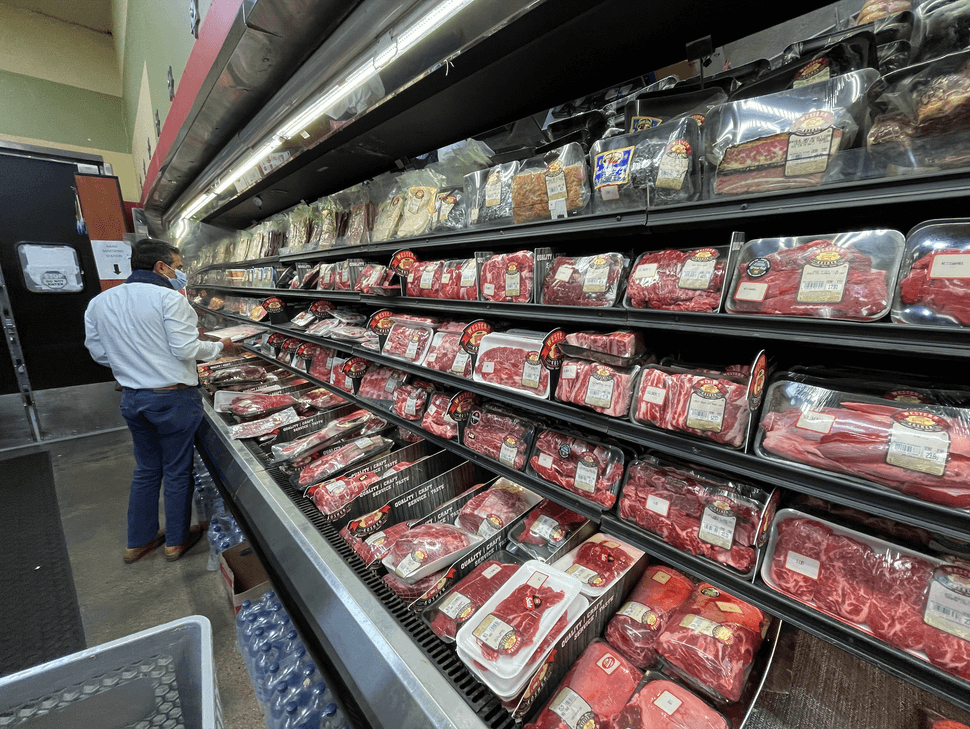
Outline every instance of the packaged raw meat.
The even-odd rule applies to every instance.
[[[405,207],[406,193],[398,184],[393,184],[386,198],[378,205],[371,235],[371,239],[373,243],[386,242],[395,236]]]
[[[476,260],[473,258],[469,259],[450,260],[442,262],[441,284],[438,293],[438,299],[459,300],[467,300],[474,301],[478,300],[478,270]]]
[[[797,365],[790,368],[784,377],[790,380],[841,391],[874,396],[896,403],[943,405],[953,407],[970,407],[970,388],[965,385],[941,382],[932,372],[927,375],[902,374],[897,371],[883,371],[869,367],[863,368],[828,366]]]
[[[424,386],[416,384],[410,385],[403,385],[394,392],[394,401],[393,412],[406,420],[417,421],[422,420],[433,387],[423,382]]]
[[[321,411],[328,410],[348,403],[346,400],[322,388],[318,388],[302,394],[301,399],[307,402],[315,409]],[[329,379],[329,373],[327,377],[318,379]]]
[[[404,205],[396,232],[396,237],[407,238],[422,235],[430,231],[435,215],[437,195],[443,178],[436,173],[428,169],[405,172],[401,179],[405,192]]]
[[[687,432],[736,448],[744,447],[750,416],[748,397],[749,377],[710,374],[694,370],[648,365],[641,370],[631,415],[633,422],[648,424],[665,430]]]
[[[435,211],[432,224],[432,232],[450,232],[464,229],[467,224],[466,198],[463,187],[449,187],[439,192],[436,197]]]
[[[686,116],[644,131],[600,140],[591,147],[590,158],[593,192],[593,213],[612,213],[690,201],[700,193],[700,167],[701,153],[698,121]]]
[[[217,387],[225,387],[233,385],[252,383],[260,383],[266,381],[268,373],[266,369],[260,366],[254,365],[241,365],[243,366],[225,368],[217,371],[209,378],[208,384]]]
[[[569,671],[557,688],[553,697],[532,723],[526,725],[524,729],[572,729],[589,726],[602,727],[617,726],[612,722],[621,713],[640,682],[643,674],[606,643],[598,639],[590,644]]]
[[[387,556],[382,560],[385,567],[402,580],[412,583],[436,571],[458,559],[482,540],[478,536],[452,524],[426,523],[411,528],[396,540]]]
[[[577,529],[587,523],[587,518],[568,509],[552,501],[546,499],[541,502],[528,514],[521,527],[513,528],[509,541],[521,547],[535,558],[545,561],[555,553]]]
[[[370,412],[360,409],[332,421],[318,431],[281,445],[272,445],[272,451],[275,463],[291,462],[329,446],[337,440],[356,436],[374,416]]]
[[[932,405],[900,403],[780,379],[769,388],[754,450],[761,457],[792,462],[805,466],[858,477],[924,500],[958,508],[970,508],[970,482],[966,476],[970,465],[970,410]]]
[[[445,577],[447,573],[447,568],[428,575],[412,583],[404,581],[391,571],[383,577],[383,582],[400,598],[406,603],[415,601],[436,589],[441,589],[446,583]]]
[[[592,536],[559,560],[555,562],[553,566],[578,579],[582,585],[581,591],[593,600],[603,594],[620,578],[625,574],[644,556],[644,552],[614,537],[599,533]]]
[[[464,177],[464,190],[468,212],[468,227],[476,226],[501,225],[512,223],[512,181],[520,166],[520,162],[508,162],[489,169],[472,172]]]
[[[475,612],[518,570],[520,565],[516,563],[506,564],[490,559],[477,566],[474,570],[459,581],[440,602],[430,609],[428,614],[431,630],[442,639],[453,642],[460,627],[474,616]]]
[[[721,591],[708,583],[701,583],[695,587],[690,599],[669,621],[657,640],[657,652],[671,669],[717,701],[736,702],[740,698],[770,619],[757,608]]]
[[[336,246],[338,234],[338,220],[342,211],[339,204],[332,197],[324,197],[311,205],[311,225],[307,244],[303,251],[325,250]]]
[[[689,578],[669,567],[656,565],[648,567],[640,581],[627,597],[626,601],[607,625],[605,638],[613,647],[638,668],[642,670],[653,664],[656,658],[656,641],[670,618],[690,597],[694,584]]]
[[[621,296],[629,262],[626,257],[618,253],[602,253],[594,256],[580,257],[559,256],[553,261],[542,286],[540,303],[550,305],[586,306],[608,307],[615,305]]]
[[[300,419],[293,407],[272,414],[264,418],[232,426],[228,429],[231,439],[239,439],[257,437],[270,434],[279,427],[296,422]]]
[[[635,379],[640,367],[624,368],[615,368],[603,364],[575,359],[565,359],[562,364],[562,368],[555,395],[556,399],[562,402],[576,404],[613,417],[626,417],[629,412]]]
[[[908,235],[892,309],[892,318],[895,323],[929,326],[970,326],[970,220],[964,219],[930,221],[918,226]]]
[[[395,320],[393,325],[384,344],[382,354],[419,365],[423,363],[429,351],[435,332],[433,327],[412,321]]]
[[[660,678],[643,684],[616,718],[612,726],[627,729],[730,729],[730,724],[723,716],[694,694],[682,686],[666,679]]]
[[[855,25],[859,26],[911,9],[911,4],[910,0],[866,0],[863,6],[855,20]]]
[[[443,261],[415,261],[408,271],[406,279],[406,295],[410,297],[439,298],[443,266]]]
[[[408,374],[393,368],[384,366],[380,366],[366,374],[362,379],[357,395],[362,398],[389,406],[395,401],[395,394],[398,388],[410,378]]]
[[[580,586],[578,581],[560,571],[531,559],[503,584],[459,631],[456,642],[468,655],[501,678],[513,678],[530,662],[539,645],[566,611],[569,605],[580,593]]]
[[[624,468],[624,454],[619,448],[585,440],[552,430],[543,430],[538,436],[529,462],[530,472],[538,477],[557,485],[605,509],[611,508],[615,502]]]
[[[377,473],[365,472],[354,476],[347,476],[329,480],[313,486],[307,491],[307,495],[326,517],[337,518],[351,502],[366,491],[368,487],[377,482],[381,478]]]
[[[707,115],[713,107],[728,100],[727,94],[718,82],[711,83],[709,78],[706,88],[686,91],[679,85],[673,88],[644,91],[626,101],[625,108],[624,130],[629,134],[650,129],[672,120],[687,116],[693,118],[702,126]],[[736,84],[725,85],[730,89]]]
[[[362,437],[328,452],[298,473],[293,480],[296,487],[304,489],[333,477],[351,466],[370,459],[391,448],[393,444],[391,440],[378,436]]]
[[[421,425],[428,432],[439,437],[451,440],[456,439],[458,434],[458,425],[448,413],[451,396],[435,392],[432,396],[422,419]]]
[[[449,373],[467,378],[471,378],[473,370],[473,360],[471,355],[461,346],[462,332],[453,333],[439,331],[435,335],[429,352],[423,365],[437,371]]]
[[[371,290],[375,287],[381,287],[390,283],[393,277],[393,271],[385,266],[377,264],[367,264],[358,277],[354,286],[354,290],[367,294],[375,293]]]
[[[503,464],[518,470],[523,470],[534,437],[536,426],[535,422],[502,410],[494,405],[488,405],[483,408],[477,408],[472,411],[462,434],[463,445]]]
[[[751,240],[743,246],[736,260],[736,272],[725,304],[728,312],[872,321],[882,318],[889,310],[891,293],[894,289],[905,240],[902,234],[893,230],[867,230],[844,234]]]
[[[490,333],[483,336],[480,343],[473,374],[473,381],[488,384],[546,399],[550,396],[550,371],[543,362],[541,356],[545,335],[539,332],[523,332],[519,334]]]
[[[361,433],[362,436],[371,436],[382,432],[389,427],[389,423],[383,419],[375,416],[370,419],[363,429]]]
[[[671,249],[644,253],[637,260],[630,273],[624,304],[625,308],[699,312],[717,312],[720,306],[729,257],[727,247],[713,247],[694,249]]]
[[[513,303],[530,303],[532,298],[534,271],[534,255],[532,251],[524,250],[513,253],[492,255],[481,263],[480,274],[480,289],[482,300],[487,301]]]
[[[538,220],[558,219],[582,213],[588,207],[590,195],[586,171],[586,156],[582,146],[577,143],[572,143],[522,162],[512,179],[511,188],[511,199],[513,219],[516,224]]]
[[[630,464],[620,500],[619,513],[621,518],[657,535],[670,545],[685,552],[710,559],[749,577],[758,561],[758,548],[763,545],[777,499],[761,488],[709,472],[666,461],[652,456],[646,456]]]
[[[559,343],[560,350],[568,356],[605,364],[615,367],[631,367],[647,354],[642,335],[638,332],[622,331],[607,333],[584,331],[566,334],[565,339]]]
[[[371,566],[383,559],[398,538],[409,530],[411,522],[401,522],[363,537],[350,534],[349,525],[343,527],[340,531],[341,536],[354,550],[361,558],[367,566]],[[366,515],[360,518],[361,522],[366,521],[370,515]],[[375,516],[380,512],[374,512]]]
[[[470,499],[460,510],[457,517],[457,524],[472,533],[486,538],[499,531],[527,511],[538,499],[526,489],[504,478],[499,478],[492,486]]]
[[[707,163],[715,170],[709,194],[716,195],[780,191],[816,186],[827,181],[840,181],[839,151],[853,146],[859,129],[863,127],[868,109],[865,94],[880,76],[875,69],[867,69],[838,76],[830,80],[760,97],[730,102],[714,108],[705,123]]]
[[[242,418],[254,418],[268,415],[290,407],[295,407],[299,404],[294,396],[287,394],[282,395],[251,393],[241,397],[234,398],[230,406],[230,413]]]

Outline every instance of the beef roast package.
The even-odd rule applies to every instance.
[[[838,151],[854,146],[860,129],[864,127],[867,113],[866,92],[880,76],[874,69],[866,69],[788,91],[727,103],[713,109],[705,124],[707,165],[713,170],[709,195],[728,195],[789,190],[816,186],[828,181],[840,181],[845,174],[840,170]]]
[[[970,483],[966,477],[970,456],[970,409],[898,402],[792,381],[783,377],[769,387],[755,444],[755,452],[762,457],[797,463],[805,467],[858,477],[927,501],[959,508],[970,508]]]
[[[619,486],[623,476],[625,457],[622,450],[615,446],[596,442],[565,433],[547,429],[541,431],[536,439],[529,462],[529,473],[569,491],[601,509],[609,509],[615,503]]]
[[[893,322],[913,325],[963,327],[970,326],[970,220],[966,219],[928,221],[914,228],[908,235],[892,308]]]
[[[648,252],[640,255],[630,272],[624,304],[626,308],[710,313],[719,311],[722,302],[725,280],[729,278],[729,247],[707,247],[691,249],[672,249]]]
[[[513,223],[512,204],[512,181],[520,166],[520,162],[508,162],[491,168],[470,173],[464,177],[464,191],[468,213],[468,227],[505,225]]]
[[[728,729],[732,726],[728,719],[684,686],[668,679],[663,673],[653,671],[648,673],[641,685],[615,720],[614,726],[626,729]]]
[[[560,376],[555,393],[556,400],[581,406],[612,417],[625,418],[629,413],[636,376],[639,372],[639,367],[623,368],[609,366],[601,363],[568,358],[563,360]]]
[[[476,258],[479,275],[479,284],[480,300],[504,303],[532,303],[535,272],[535,259],[533,251],[523,250],[517,252],[500,254],[480,253],[476,254]]]
[[[511,186],[511,203],[513,220],[516,224],[533,221],[565,218],[583,213],[588,208],[590,194],[586,170],[586,156],[581,144],[572,143],[523,162],[513,176]]]
[[[752,579],[755,575],[760,553],[766,542],[768,529],[777,507],[779,494],[702,469],[668,461],[652,456],[646,456],[630,464],[620,500],[619,514],[622,519],[656,535],[672,546],[685,552],[708,559]]]
[[[473,370],[473,380],[548,400],[554,388],[554,370],[559,363],[551,360],[550,335],[520,329],[519,333],[505,333],[493,332],[484,335],[481,339]]]
[[[559,349],[567,356],[594,362],[599,362],[614,367],[630,367],[642,361],[646,363],[647,351],[641,332],[622,330],[607,333],[588,331],[569,333],[559,345]]]
[[[908,651],[965,680],[970,680],[970,632],[967,628],[970,606],[965,587],[970,576],[970,570],[964,562],[949,563],[790,509],[778,512],[762,571],[763,578],[769,587],[862,630],[897,648]]]
[[[861,321],[876,321],[888,313],[905,241],[903,235],[895,230],[876,229],[832,235],[756,239],[746,243],[740,251],[735,262],[736,269],[726,301],[726,310],[732,313],[752,313],[766,315],[800,316]]]
[[[521,486],[501,477],[490,486],[473,496],[459,511],[456,518],[456,525],[484,538],[490,537],[515,521],[540,501],[540,497]]]
[[[601,253],[596,255],[575,257],[565,256],[556,257],[552,262],[543,280],[539,304],[551,305],[607,307],[613,306],[620,300],[630,260],[620,253]]]
[[[440,601],[425,612],[425,617],[434,633],[445,642],[454,642],[458,630],[518,569],[523,561],[506,552],[493,555],[458,582]]]
[[[537,424],[531,420],[506,411],[494,405],[473,408],[468,415],[467,421],[460,423],[460,440],[467,447],[518,471],[524,469],[535,435]]]
[[[554,566],[575,577],[581,582],[583,594],[595,599],[603,594],[644,556],[644,552],[615,537],[599,533],[591,537],[554,563]]]

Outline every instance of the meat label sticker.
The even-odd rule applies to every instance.
[[[408,554],[396,567],[396,572],[402,577],[406,578],[417,572],[422,566],[422,562],[415,558],[413,554]]]
[[[515,263],[510,263],[505,275],[505,297],[516,297],[520,295],[521,287],[521,275]]]
[[[557,543],[563,540],[566,535],[565,531],[560,524],[550,517],[543,515],[536,519],[529,529],[530,533],[549,542]],[[551,466],[551,456],[549,459],[549,466]],[[542,456],[539,457],[541,462]]]
[[[661,584],[666,584],[671,578],[671,573],[660,570],[655,573],[652,579],[657,582]]]
[[[502,564],[494,564],[482,572],[482,577],[485,579],[490,579],[499,573],[502,569]]]
[[[547,574],[540,572],[534,572],[525,584],[536,589],[540,588],[544,585],[548,578]]]
[[[732,631],[727,627],[700,616],[688,614],[680,621],[680,627],[714,638],[725,643],[729,643],[732,638]]]
[[[407,398],[404,408],[406,415],[414,416],[416,413],[417,402],[419,397],[419,393],[411,393]]]
[[[540,389],[540,381],[542,369],[538,352],[529,352],[526,357],[521,378],[521,382],[524,387],[536,390]]]
[[[484,283],[483,286],[483,293],[487,296],[491,296],[495,294],[495,288],[494,284],[490,283]]]
[[[518,454],[518,441],[512,436],[506,436],[502,443],[499,456],[499,461],[507,466],[514,467],[515,461]]]
[[[970,253],[940,253],[935,256],[929,271],[929,278],[934,279],[947,279],[954,278],[959,279],[970,278]]]
[[[435,265],[424,267],[419,284],[419,289],[428,290],[432,288],[434,279]]]
[[[589,585],[593,587],[599,587],[605,582],[604,578],[598,573],[583,566],[578,564],[574,564],[566,569],[566,573],[573,576],[583,584]]]
[[[653,404],[662,405],[664,402],[667,390],[651,386],[647,386],[642,389],[641,394],[641,400]]]
[[[607,291],[610,268],[608,260],[602,257],[596,257],[587,271],[584,278],[583,289],[583,293],[602,293]]]
[[[633,620],[655,631],[659,624],[659,618],[654,610],[648,607],[639,603],[633,602],[628,602],[618,611],[617,615],[623,615],[629,617]]]
[[[489,614],[480,622],[473,632],[473,635],[486,645],[494,650],[505,653],[511,652],[519,642],[519,638],[514,628],[494,615]]]
[[[562,379],[576,379],[578,371],[577,366],[578,365],[570,364],[563,367],[562,372]]]
[[[481,370],[483,374],[492,374],[494,371],[495,363],[492,361],[483,362]]]
[[[659,165],[655,184],[657,188],[676,190],[680,190],[683,186],[685,178],[690,166],[691,145],[685,140],[675,140],[668,144]]]
[[[568,282],[571,276],[574,269],[572,266],[566,265],[562,265],[558,270],[554,279],[563,282]]]
[[[475,285],[477,276],[477,269],[474,261],[468,261],[463,265],[461,272],[461,278],[460,287],[465,288]]]
[[[620,661],[618,657],[610,653],[605,653],[596,663],[595,665],[608,675],[612,675],[620,665]]]
[[[718,251],[711,249],[703,249],[695,252],[684,264],[680,272],[677,286],[682,289],[695,290],[705,290],[709,287],[716,269]]]
[[[634,146],[631,146],[599,153],[594,160],[593,181],[595,190],[611,186],[616,187],[627,184],[629,177],[629,172]],[[618,199],[618,188],[615,192],[616,197],[610,199]],[[604,200],[607,199],[604,192]]]
[[[817,580],[820,568],[820,562],[811,558],[789,550],[787,554],[785,564],[786,569],[796,572],[813,580]]]
[[[648,280],[654,279],[657,275],[659,264],[653,263],[649,264],[641,264],[634,270],[633,279],[640,284]]]
[[[464,374],[468,363],[470,359],[470,355],[464,351],[460,351],[456,353],[451,369],[452,373]]]
[[[831,76],[831,70],[829,58],[820,58],[813,61],[798,71],[794,77],[792,88],[795,89],[821,81],[828,80]]]
[[[470,599],[458,592],[454,592],[443,600],[439,611],[457,622],[466,622],[475,610]]]
[[[409,189],[407,212],[411,215],[415,215],[424,207],[428,208],[429,213],[433,213],[436,189],[429,187],[414,186]]]
[[[834,130],[832,126],[835,116],[829,111],[814,111],[799,117],[792,125],[789,136],[785,169],[785,177],[792,177],[823,173],[827,168],[832,150]]]
[[[568,687],[562,689],[549,706],[549,710],[561,718],[569,729],[589,729],[596,725],[596,717],[590,705],[577,693]]]
[[[619,187],[615,185],[607,186],[600,189],[600,193],[602,201],[614,201],[619,199]]]
[[[924,615],[924,622],[930,625],[966,641],[970,641],[970,572],[967,568],[954,565],[943,565],[935,570],[930,586],[927,605]]]
[[[728,550],[732,549],[734,533],[737,521],[731,502],[726,499],[716,499],[705,507],[698,534],[700,540]]]
[[[578,489],[590,493],[594,493],[599,474],[598,468],[593,461],[591,464],[587,459],[592,460],[587,455],[578,463],[574,482],[574,486]]]
[[[664,691],[653,703],[662,711],[669,716],[673,715],[680,707],[683,702],[668,691]]]
[[[540,453],[538,460],[540,467],[545,468],[551,468],[553,463],[553,458],[551,454],[545,453]],[[546,516],[541,518],[547,518]]]
[[[441,280],[442,284],[449,284],[451,281],[452,273],[450,272],[445,272],[442,274],[442,278]]]
[[[499,172],[495,171],[488,176],[485,188],[485,207],[494,207],[500,204],[501,200],[501,177]]]
[[[688,411],[685,424],[687,428],[719,433],[722,429],[726,405],[726,400],[723,386],[711,380],[703,380],[695,385],[688,403]]]
[[[388,378],[384,386],[384,393],[391,393],[396,387],[398,383],[397,376],[392,374]]]
[[[372,548],[379,547],[384,544],[385,538],[385,531],[380,531],[373,534],[365,539],[365,544]]]
[[[409,360],[412,360],[416,358],[419,345],[419,338],[416,334],[411,340],[408,345],[405,353],[405,357]]]
[[[458,200],[453,196],[439,196],[440,206],[438,217],[438,222],[443,222],[447,219]]]
[[[764,302],[768,288],[768,283],[740,282],[735,295],[735,299],[739,301]]]
[[[824,249],[814,254],[803,268],[796,299],[800,303],[839,303],[843,298],[850,267],[842,249]]]
[[[561,217],[565,217],[566,211],[567,187],[566,179],[562,162],[557,160],[550,165],[546,170],[545,175],[545,183],[549,204],[549,208],[553,218]],[[561,215],[556,214],[561,212]]]
[[[890,431],[886,460],[888,464],[908,470],[936,476],[944,476],[950,445],[950,438],[945,420],[931,413],[920,411],[901,411],[892,416],[893,424]]]
[[[743,613],[742,609],[737,605],[733,603],[721,601],[716,601],[715,603],[721,612],[725,613],[734,614],[739,614]]]
[[[647,499],[646,508],[650,511],[665,517],[669,514],[670,503],[668,500],[660,498],[654,495],[649,495]]]
[[[470,212],[470,222],[473,224],[477,223],[479,218],[479,207],[473,207]]]
[[[836,419],[835,415],[830,415],[809,410],[803,412],[796,423],[796,427],[822,434],[829,434]]]
[[[609,408],[613,399],[614,388],[616,383],[612,371],[605,367],[598,367],[593,373],[589,380],[584,400],[585,404],[594,407]]]

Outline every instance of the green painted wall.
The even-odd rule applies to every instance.
[[[46,140],[53,143],[61,143],[127,153],[131,150],[129,137],[122,124],[122,98],[6,71],[0,70],[0,132],[8,135]]]

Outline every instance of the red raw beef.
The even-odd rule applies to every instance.
[[[521,347],[507,346],[492,347],[480,353],[475,366],[475,373],[482,381],[529,393],[543,398],[548,395],[550,371],[538,360],[539,352],[529,348],[529,344]],[[524,373],[530,357],[539,362],[538,387],[533,387],[523,383]]]
[[[390,283],[394,275],[392,270],[384,266],[375,264],[368,264],[360,274],[354,287],[354,290],[367,294],[372,294],[372,287],[380,287]]]
[[[532,251],[520,251],[509,254],[497,254],[488,259],[482,266],[480,278],[481,282],[482,296],[486,301],[501,302],[528,303],[532,298],[534,267],[534,259]],[[508,294],[506,290],[513,291],[509,285],[514,282],[519,286],[517,293]]]
[[[412,362],[420,360],[424,357],[434,333],[431,329],[421,326],[412,326],[398,322],[394,324],[384,345],[383,354]]]
[[[462,322],[450,321],[452,322],[447,322],[438,327],[437,331],[445,333],[462,333],[468,325],[466,322]]]
[[[739,449],[744,445],[750,414],[747,399],[748,383],[741,378],[711,377],[689,373],[669,374],[659,369],[644,368],[636,398],[635,418],[639,422],[645,422],[665,430],[691,433]],[[719,399],[725,400],[722,418],[718,421],[709,421],[706,428],[691,427],[687,425],[689,419],[696,426],[700,421],[692,417],[693,401],[709,400],[695,393],[703,392],[706,386],[713,386],[720,391]]]
[[[510,465],[517,470],[523,470],[531,441],[531,424],[512,415],[492,410],[475,410],[471,414],[463,435],[464,445],[501,463],[503,445],[514,450],[514,458],[509,457]]]
[[[366,564],[370,565],[380,561],[386,556],[397,539],[409,530],[411,522],[401,522],[362,538],[350,535],[349,526],[342,528],[339,535],[352,547]],[[361,517],[361,521],[365,521],[366,517]]]
[[[544,280],[542,290],[542,303],[548,305],[593,306],[604,307],[612,306],[616,303],[620,289],[621,278],[625,265],[624,257],[618,253],[606,253],[595,256],[574,258],[570,257],[557,257],[553,262]],[[606,268],[605,278],[597,277],[597,270]]]
[[[333,444],[336,440],[356,436],[374,416],[367,410],[358,410],[334,420],[320,430],[286,444],[280,447],[274,447],[275,461],[293,461],[314,453]]]
[[[348,401],[341,397],[322,388],[318,388],[302,394],[301,399],[307,402],[314,408],[320,411],[328,410],[347,403]],[[329,380],[329,373],[326,379]]]
[[[498,660],[500,654],[514,656],[524,648],[533,645],[542,617],[546,611],[563,600],[564,593],[544,584],[538,587],[523,583],[514,589],[492,609],[489,615],[502,621],[512,629],[516,638],[512,645],[505,645],[499,650],[494,649],[476,637],[483,655],[487,660],[494,661]]]
[[[327,481],[311,487],[306,494],[311,498],[316,506],[323,514],[328,515],[336,514],[355,499],[366,491],[368,487],[380,479],[379,474],[372,472],[365,472],[349,477],[343,477]]]
[[[394,401],[396,391],[401,384],[407,380],[408,375],[402,371],[388,367],[382,366],[364,375],[362,379],[358,393],[358,397],[374,400],[385,401]]]
[[[824,172],[794,176],[785,175],[790,132],[783,132],[734,145],[726,149],[715,175],[715,194],[740,194],[752,192],[768,192],[818,186],[824,178]],[[843,132],[838,128],[834,128],[829,160],[836,154],[840,146]]]
[[[954,635],[927,625],[927,638],[923,649],[932,663],[940,668],[965,680],[970,681],[970,642]]]
[[[438,298],[442,279],[442,261],[430,261],[428,262],[415,262],[410,269],[407,276],[406,295],[410,297]]]
[[[730,725],[724,717],[687,689],[675,683],[665,680],[654,680],[644,685],[632,698],[611,726],[624,729],[730,729]]]
[[[566,344],[592,351],[631,359],[640,357],[646,350],[642,335],[636,332],[624,331],[618,331],[607,334],[587,331],[567,334],[564,340]]]
[[[457,437],[458,431],[457,423],[448,415],[448,408],[450,404],[450,397],[443,394],[433,394],[429,405],[422,419],[422,427],[430,433],[437,436],[448,439],[453,439]]]
[[[424,440],[423,436],[421,434],[414,432],[400,426],[397,431],[397,437],[398,439],[408,443],[415,443]]]
[[[460,551],[471,544],[471,536],[466,531],[450,524],[427,523],[412,528],[398,539],[391,548],[390,555],[395,566],[399,566],[402,561],[409,557],[419,564],[430,563]]]
[[[622,454],[604,446],[591,443],[546,429],[538,437],[534,454],[530,460],[530,466],[540,477],[598,504],[606,508],[612,507],[616,500],[616,489],[623,475],[624,465]],[[595,469],[594,484],[577,483],[576,478],[581,466],[584,470],[582,475],[589,475],[589,469]]]
[[[417,421],[422,419],[430,393],[430,388],[415,385],[403,385],[395,390],[395,398],[393,412],[406,420]]]
[[[705,583],[701,583],[695,589],[691,598],[669,622],[657,641],[657,651],[669,664],[715,696],[731,702],[739,700],[756,654],[762,643],[762,631],[767,628],[768,618],[758,609]]]
[[[461,580],[435,608],[436,614],[430,625],[432,631],[440,637],[454,639],[461,626],[470,619],[481,606],[498,591],[519,568],[518,564],[504,564],[494,560],[487,560],[478,566]]]
[[[291,395],[287,394],[280,395],[252,393],[234,399],[230,405],[230,410],[234,415],[245,418],[263,417],[290,407],[294,407],[298,405],[297,399]]]
[[[497,484],[469,500],[458,513],[458,522],[471,533],[478,534],[487,521],[490,534],[499,531],[527,510],[529,505],[520,488],[516,487],[510,488]]]
[[[606,643],[596,639],[586,649],[572,667],[557,688],[550,701],[533,722],[526,725],[524,729],[571,729],[577,726],[593,726],[604,729],[616,726],[613,722],[615,717],[620,714],[642,678],[642,673]],[[577,724],[577,720],[588,712],[592,713],[592,724]]]
[[[653,566],[648,568],[638,584],[627,597],[626,601],[607,626],[605,637],[607,641],[638,668],[643,669],[652,664],[656,657],[656,641],[671,615],[683,605],[691,595],[694,583],[685,576],[669,567]]]
[[[460,347],[462,333],[445,333],[431,349],[423,365],[434,370],[449,373],[471,379],[472,373],[472,357]],[[459,356],[458,371],[455,371],[455,361]]]
[[[259,419],[235,425],[229,428],[230,437],[234,439],[250,438],[268,435],[281,426],[296,422],[300,419],[294,408],[288,408]]]
[[[643,255],[630,275],[626,293],[633,308],[699,312],[715,312],[719,305],[726,272],[726,260],[717,259],[708,287],[701,289],[679,287],[681,275],[685,263],[697,252],[676,250],[664,250]],[[646,278],[642,275],[653,270],[654,265],[657,269],[653,276]]]
[[[950,441],[944,475],[937,476],[903,468],[886,462],[888,444],[894,421],[892,416],[914,409],[880,404],[843,402],[840,407],[822,407],[813,412],[835,417],[827,434],[797,426],[804,412],[798,408],[765,413],[760,425],[767,432],[761,445],[764,449],[784,458],[831,471],[858,476],[928,501],[958,508],[970,508],[970,433],[964,423],[941,412],[937,413],[948,425]]]
[[[893,551],[889,551],[878,559],[873,576],[873,593],[867,617],[868,626],[875,636],[895,647],[917,651],[926,650],[929,643],[935,640],[934,629],[924,623],[923,618],[928,590],[933,573],[933,566],[925,560]]]
[[[831,533],[829,528],[815,520],[799,518],[792,518],[777,522],[778,537],[770,570],[771,578],[782,591],[808,604],[813,601],[818,582],[817,576],[813,577],[815,563],[821,564],[824,551]],[[791,567],[797,567],[801,572]]]
[[[256,383],[265,381],[268,373],[263,367],[252,365],[241,366],[222,369],[214,373],[209,380],[209,384],[222,387],[235,384],[246,383]]]
[[[565,359],[563,363],[560,377],[555,394],[557,400],[586,407],[606,415],[616,417],[624,417],[628,414],[631,402],[635,370],[611,367],[603,364],[574,359]]]
[[[434,595],[433,590],[445,576],[447,572],[447,568],[417,580],[413,583],[408,583],[400,579],[393,573],[386,574],[383,578],[383,582],[400,598],[405,602],[411,602],[420,598],[427,593],[432,592],[428,597],[429,599]]]
[[[350,466],[368,459],[387,449],[392,444],[390,440],[377,436],[359,438],[330,452],[319,458],[300,472],[297,478],[297,485],[303,489],[330,478]]]
[[[330,382],[332,365],[333,365],[334,355],[333,350],[324,348],[323,351],[314,357],[307,373],[312,377],[323,382]]]
[[[584,583],[596,588],[604,588],[610,585],[630,568],[636,560],[620,543],[607,539],[600,541],[588,540],[581,545],[573,559],[573,564],[566,568],[567,573],[572,574],[578,571],[571,568],[576,565],[596,574],[588,579],[580,579]]]
[[[441,279],[441,285],[438,296],[439,299],[458,300],[478,300],[478,281],[476,263],[474,259],[444,261]],[[462,285],[464,280],[467,285]]]
[[[900,283],[900,297],[903,304],[910,305],[922,305],[941,315],[952,317],[965,326],[970,326],[970,278],[931,278],[929,274],[937,257],[955,254],[966,254],[964,250],[948,248],[932,252],[913,263],[910,271]]]
[[[563,542],[573,531],[587,521],[586,517],[576,513],[552,501],[545,499],[529,513],[524,522],[523,530],[518,537],[518,542],[541,546],[554,545]]]
[[[822,609],[857,624],[866,623],[873,592],[873,570],[877,557],[871,548],[848,537],[832,534],[828,538],[822,554],[819,577],[814,594],[815,604]]]

